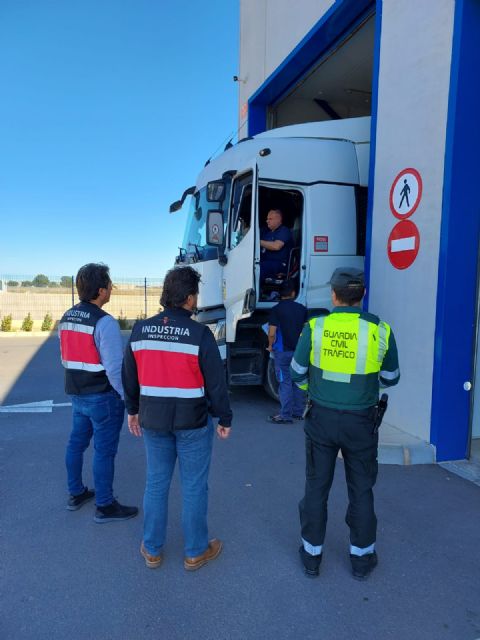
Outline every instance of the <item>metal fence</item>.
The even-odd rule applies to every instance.
[[[20,329],[29,313],[33,323],[32,330],[39,330],[48,324],[44,322],[47,315],[51,317],[53,326],[68,308],[79,302],[75,286],[75,277],[68,275],[61,276],[4,274],[0,276],[0,318],[4,327],[9,325],[3,321],[11,315],[11,330]],[[159,278],[131,278],[112,276],[114,288],[109,302],[103,309],[118,319],[122,328],[130,328],[136,319],[153,315],[158,312],[163,280]]]

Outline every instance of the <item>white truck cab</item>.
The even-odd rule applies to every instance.
[[[226,364],[229,385],[263,384],[271,395],[276,396],[277,384],[266,347],[267,341],[262,325],[268,321],[269,309],[276,303],[281,282],[288,277],[296,283],[297,301],[306,306],[311,317],[331,307],[329,278],[337,266],[363,266],[365,251],[366,216],[369,157],[370,118],[349,119],[293,125],[269,131],[241,141],[207,163],[194,186],[186,190],[181,199],[171,205],[170,212],[180,209],[187,196],[192,196],[184,238],[176,264],[193,266],[201,275],[197,320],[209,324],[213,331]],[[260,277],[261,253],[260,235],[270,209],[281,209],[284,223],[290,230],[293,241],[284,273],[262,282]]]

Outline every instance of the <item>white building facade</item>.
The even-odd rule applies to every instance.
[[[477,75],[480,64],[480,3],[476,0],[300,0],[294,4],[285,0],[241,0],[240,32],[239,111],[240,138],[272,128],[302,122],[371,115],[371,144],[366,264],[369,309],[393,325],[399,349],[402,377],[400,385],[390,392],[388,423],[433,445],[437,461],[469,458],[480,442],[480,383],[475,385],[478,324],[478,271],[480,216],[480,199],[476,193],[479,162],[475,155],[480,146],[480,125],[475,113],[480,90]]]

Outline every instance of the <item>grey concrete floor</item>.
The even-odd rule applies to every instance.
[[[348,531],[344,521],[347,498],[342,463],[339,459],[329,502],[329,521],[321,574],[315,581],[304,577],[298,558],[299,531],[297,504],[302,494],[304,475],[302,426],[272,425],[264,420],[274,406],[259,390],[243,389],[231,394],[235,417],[231,440],[215,442],[210,481],[210,532],[225,541],[224,553],[215,562],[192,574],[183,571],[179,481],[176,476],[171,489],[170,518],[164,565],[155,572],[146,568],[138,550],[142,534],[142,516],[126,522],[95,525],[91,503],[77,512],[67,512],[63,456],[71,419],[69,407],[54,407],[49,414],[0,414],[0,553],[0,637],[4,640],[110,639],[225,640],[247,639],[364,640],[475,640],[480,637],[480,556],[478,549],[480,522],[480,487],[436,465],[381,465],[376,490],[379,566],[365,584],[354,581],[350,574],[348,556]],[[61,404],[68,401],[62,390],[62,375],[55,339],[28,346],[0,341],[0,375],[3,405],[48,400]],[[115,491],[122,502],[141,506],[145,469],[143,444],[124,430],[117,457]],[[91,484],[91,451],[85,459],[85,480]]]

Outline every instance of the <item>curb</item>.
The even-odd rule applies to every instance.
[[[421,444],[407,445],[398,444],[398,445],[379,444],[378,451],[378,462],[381,464],[393,464],[405,466],[421,464],[435,464],[435,449],[430,443],[422,443]]]
[[[473,483],[480,487],[480,461],[470,459],[468,460],[461,460],[446,462],[439,462],[438,465],[447,471]]]

